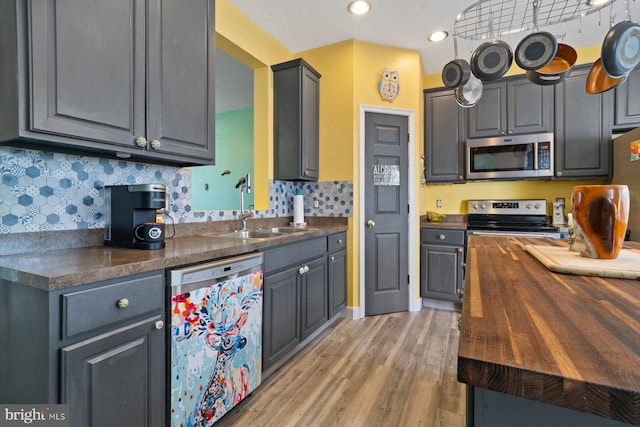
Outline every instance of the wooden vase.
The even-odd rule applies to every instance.
[[[629,212],[629,188],[625,185],[588,185],[574,187],[572,193],[572,212],[574,221],[575,243],[576,248],[583,257],[605,259],[616,259],[622,247],[627,227]]]

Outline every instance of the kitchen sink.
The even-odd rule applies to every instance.
[[[259,229],[260,230],[268,230],[272,232],[284,234],[296,233],[300,232],[304,232],[306,229],[302,228],[290,227],[271,227],[273,228]]]
[[[239,230],[223,233],[215,233],[205,234],[205,236],[212,237],[234,238],[243,239],[264,239],[281,236],[293,233],[303,232],[306,230],[293,227],[273,227],[271,228],[265,228],[245,230]]]

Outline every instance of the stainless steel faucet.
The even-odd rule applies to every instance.
[[[253,210],[249,209],[245,212],[244,203],[244,196],[245,190],[248,195],[251,191],[250,174],[248,174],[244,177],[241,177],[235,187],[240,189],[240,201],[241,205],[240,210],[240,214],[242,226],[241,230],[247,230],[247,220],[254,216]]]

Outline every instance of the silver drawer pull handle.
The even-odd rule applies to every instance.
[[[129,300],[126,298],[122,298],[117,301],[117,307],[120,308],[124,308],[128,307],[129,303]]]
[[[340,244],[342,244],[343,240],[342,242],[342,239],[338,239],[337,243]]]
[[[305,268],[306,267],[302,266],[300,268],[299,266],[298,273],[301,275],[303,275],[306,271],[305,272]]]
[[[439,234],[439,239],[442,240],[443,240],[447,237],[443,234],[441,234],[440,236]]]
[[[164,322],[161,320],[159,320],[155,322],[155,328],[158,330],[162,329],[164,326]]]

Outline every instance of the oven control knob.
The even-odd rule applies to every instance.
[[[479,206],[478,204],[474,204],[473,207],[474,210],[476,210],[480,207]]]
[[[540,208],[540,204],[539,203],[535,203],[534,207],[535,209],[539,209]]]
[[[531,209],[531,203],[527,203],[526,206],[527,209]]]
[[[483,210],[487,209],[486,208],[486,205],[484,204],[483,204],[479,207]]]

